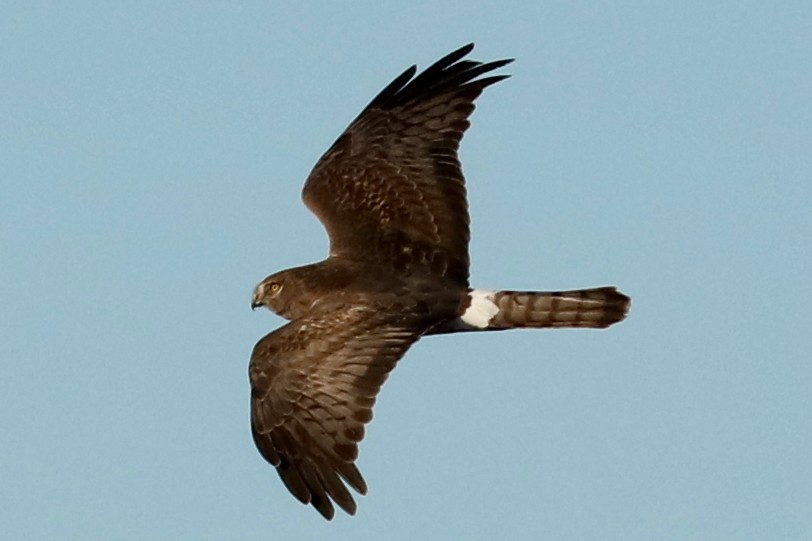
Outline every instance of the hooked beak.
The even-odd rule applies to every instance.
[[[263,306],[263,303],[252,299],[251,306],[252,311],[256,310],[256,308]]]

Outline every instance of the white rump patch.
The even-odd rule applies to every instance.
[[[469,292],[471,299],[471,304],[461,316],[460,319],[466,324],[479,329],[484,329],[488,327],[491,320],[500,310],[494,301],[494,296],[496,292],[491,290],[481,290],[475,289]]]

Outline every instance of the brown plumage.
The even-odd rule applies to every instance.
[[[606,327],[623,319],[631,301],[613,287],[557,292],[480,291],[469,288],[469,221],[465,186],[457,151],[476,100],[484,88],[508,77],[504,75],[482,76],[509,63],[511,59],[485,63],[463,59],[474,47],[470,44],[444,57],[419,75],[413,65],[378,94],[317,163],[304,186],[303,200],[324,224],[330,239],[330,256],[322,262],[282,271],[263,280],[255,290],[251,307],[265,306],[290,321],[258,342],[252,354],[250,367],[252,435],[260,452],[276,469],[290,492],[302,502],[312,504],[326,519],[334,517],[334,503],[352,515],[357,508],[348,488],[365,495],[366,485],[354,462],[380,386],[409,347],[423,335],[465,331],[498,330],[526,327]]]

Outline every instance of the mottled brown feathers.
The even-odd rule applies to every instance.
[[[330,520],[337,506],[353,515],[357,506],[349,489],[364,495],[368,487],[354,463],[379,390],[397,362],[417,339],[429,333],[548,326],[603,327],[624,318],[629,299],[612,288],[552,293],[491,292],[476,299],[483,309],[464,320],[472,301],[469,289],[469,219],[465,185],[457,151],[481,90],[507,77],[503,75],[484,76],[511,60],[484,63],[463,59],[474,47],[468,44],[418,74],[412,66],[390,83],[372,101],[319,160],[304,185],[303,200],[322,222],[330,238],[330,257],[324,261],[279,272],[263,280],[254,291],[252,308],[264,306],[290,321],[255,344],[250,363],[252,436],[261,454],[274,467],[291,494]]]
[[[460,60],[474,48],[472,44],[448,55],[415,77],[416,68],[409,68],[376,96],[319,161],[305,184],[303,198],[308,207],[319,217],[330,235],[330,254],[400,268],[422,266],[467,286],[468,266],[469,220],[464,179],[456,152],[474,108],[473,102],[484,88],[508,76],[477,77],[511,62],[507,60],[485,63]]]

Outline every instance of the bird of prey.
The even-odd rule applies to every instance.
[[[334,504],[353,515],[357,506],[348,488],[365,495],[368,487],[354,462],[378,392],[395,364],[420,337],[433,334],[525,328],[604,328],[624,319],[631,300],[614,287],[548,292],[491,291],[469,287],[469,219],[465,185],[457,151],[477,97],[487,87],[509,76],[490,74],[512,60],[483,63],[464,58],[474,49],[471,43],[449,54],[418,75],[416,65],[403,72],[378,94],[318,161],[305,183],[302,196],[305,204],[321,221],[329,235],[329,256],[323,261],[278,272],[264,279],[253,292],[252,308],[264,306],[289,321],[257,342],[250,360],[252,436],[262,456],[274,466],[289,491],[303,503],[310,504],[329,521],[334,515]]]

